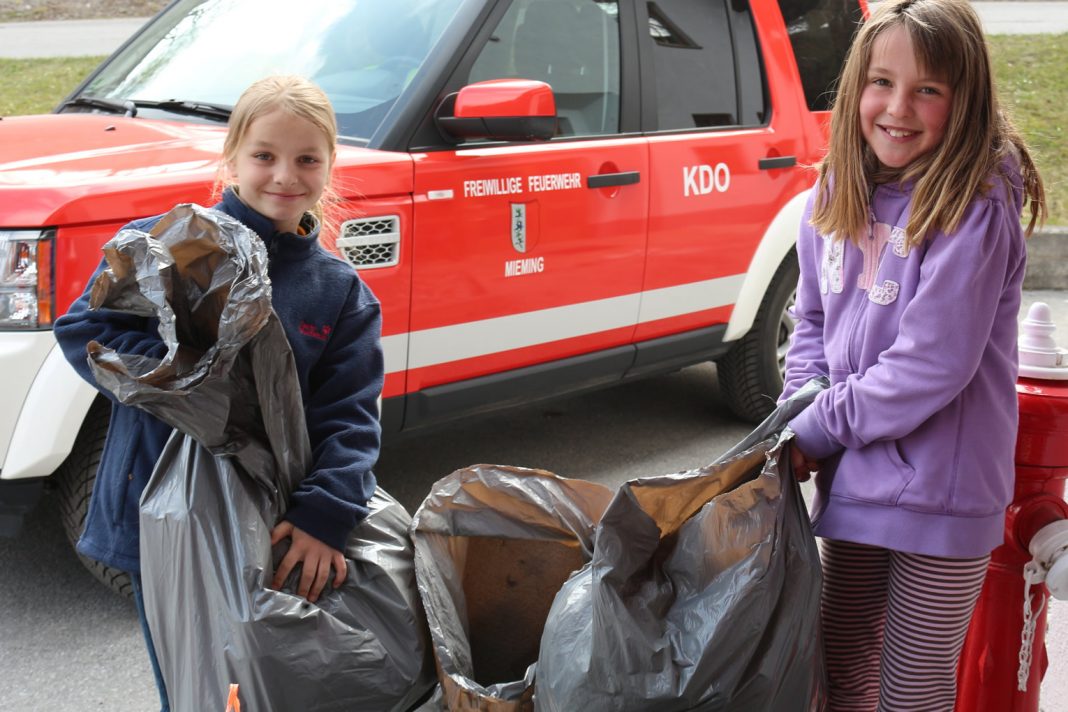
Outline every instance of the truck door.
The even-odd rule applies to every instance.
[[[797,164],[809,156],[802,106],[798,106],[797,80],[787,80],[780,56],[771,57],[777,64],[764,72],[769,63],[761,55],[750,4],[725,1],[659,0],[638,5],[641,25],[642,87],[648,87],[642,126],[649,132],[651,177],[649,250],[644,289],[650,298],[644,301],[637,338],[641,340],[726,323],[760,240],[779,208],[802,188],[806,178]],[[760,4],[765,15],[777,14],[772,4]],[[775,16],[777,32],[783,33],[782,20]]]
[[[556,138],[536,143],[471,142],[415,154],[415,230],[408,392],[629,345],[636,322],[644,261],[647,208],[647,147],[641,136],[623,136],[625,107],[621,89],[625,82],[618,3],[589,0],[514,0],[497,20],[490,18],[481,46],[475,45],[453,82],[456,87],[497,77],[543,80],[553,87],[560,122]],[[617,379],[627,365],[621,362],[615,366]]]

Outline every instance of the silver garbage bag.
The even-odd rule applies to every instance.
[[[822,709],[825,702],[825,677],[819,621],[821,567],[803,499],[789,464],[790,433],[784,424],[808,404],[827,382],[812,383],[780,407],[748,437],[709,466],[680,474],[632,480],[621,487],[599,521],[591,562],[562,586],[547,617],[539,653],[533,708],[542,712],[598,712],[611,710],[796,712]]]
[[[89,350],[95,378],[125,404],[141,407],[175,428],[141,498],[141,560],[146,610],[173,709],[177,712],[224,709],[229,685],[238,682],[243,705],[255,711],[406,710],[425,695],[433,683],[429,639],[416,587],[407,511],[380,488],[369,503],[370,515],[353,531],[346,544],[347,578],[339,589],[329,582],[317,604],[310,604],[295,594],[296,572],[279,592],[268,588],[283,551],[270,545],[270,533],[312,460],[292,352],[271,305],[266,253],[262,242],[239,221],[196,205],[180,205],[168,213],[149,233],[125,229],[104,247],[108,266],[92,289],[91,305],[156,317],[168,353],[161,359],[125,356],[91,343]]]

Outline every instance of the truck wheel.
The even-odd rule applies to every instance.
[[[110,420],[110,405],[104,398],[98,398],[90,408],[77,437],[71,453],[55,473],[59,496],[61,516],[66,535],[72,546],[76,544],[83,531],[89,503]],[[132,598],[131,582],[127,573],[107,566],[77,553],[79,559],[95,578],[123,597]]]
[[[737,417],[749,422],[758,423],[774,410],[778,396],[782,393],[786,353],[795,322],[788,312],[793,306],[799,273],[796,251],[791,250],[777,270],[762,301],[750,331],[733,345],[731,349],[717,361],[717,372],[720,389],[728,407]]]

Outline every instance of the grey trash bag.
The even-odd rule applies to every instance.
[[[125,404],[141,407],[175,428],[141,498],[141,560],[146,609],[173,711],[224,710],[229,684],[237,682],[246,710],[407,710],[429,691],[433,683],[428,632],[415,584],[408,512],[379,488],[368,504],[371,513],[354,531],[346,543],[347,580],[336,590],[330,582],[313,605],[294,594],[298,573],[293,572],[280,592],[268,588],[284,549],[270,546],[270,532],[312,460],[292,351],[271,306],[265,247],[243,224],[223,214],[193,205],[175,207],[148,233],[126,229],[104,247],[109,269],[101,273],[91,295],[91,305],[158,317],[167,353],[160,359],[126,356],[90,343],[90,359],[97,381]]]
[[[591,558],[594,527],[611,498],[611,491],[599,484],[562,478],[545,471],[492,465],[477,465],[457,471],[437,482],[414,515],[411,530],[414,545],[417,581],[430,628],[440,683],[433,699],[420,710],[441,709],[490,712],[518,712],[532,709],[536,660],[541,630],[550,606],[562,583]]]
[[[795,712],[821,709],[826,695],[819,616],[821,573],[818,552],[799,487],[789,468],[788,433],[781,436],[785,422],[807,405],[824,384],[812,384],[782,406],[749,436],[710,466],[680,474],[639,479],[623,484],[602,517],[595,536],[593,561],[563,585],[548,615],[541,641],[534,701],[536,711],[553,712],[716,710],[763,712]]]

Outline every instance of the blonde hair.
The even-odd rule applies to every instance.
[[[276,109],[281,109],[310,122],[321,131],[327,140],[332,156],[337,144],[338,130],[335,113],[329,98],[322,89],[306,78],[296,75],[271,75],[254,82],[241,94],[230,115],[227,134],[224,140],[221,169],[236,159],[239,148],[247,133],[249,127],[255,119]],[[333,189],[328,185],[311,211],[322,225],[321,233],[331,231],[334,226],[326,206],[338,202]],[[217,196],[233,182],[220,171],[213,192]]]
[[[990,187],[985,182],[998,172],[1006,154],[1015,154],[1023,177],[1025,200],[1030,202],[1030,221],[1025,232],[1028,236],[1046,216],[1044,186],[1023,139],[998,103],[988,50],[977,15],[966,0],[886,0],[859,29],[844,63],[833,108],[829,152],[818,168],[817,195],[810,223],[821,232],[859,240],[867,226],[872,186],[880,183],[914,181],[911,210],[906,228],[909,244],[915,246],[936,231],[955,232],[972,198]],[[934,149],[902,169],[894,170],[882,167],[862,135],[859,114],[860,97],[865,86],[874,43],[885,31],[899,26],[907,30],[921,67],[933,71],[952,88],[952,102],[942,141]]]

